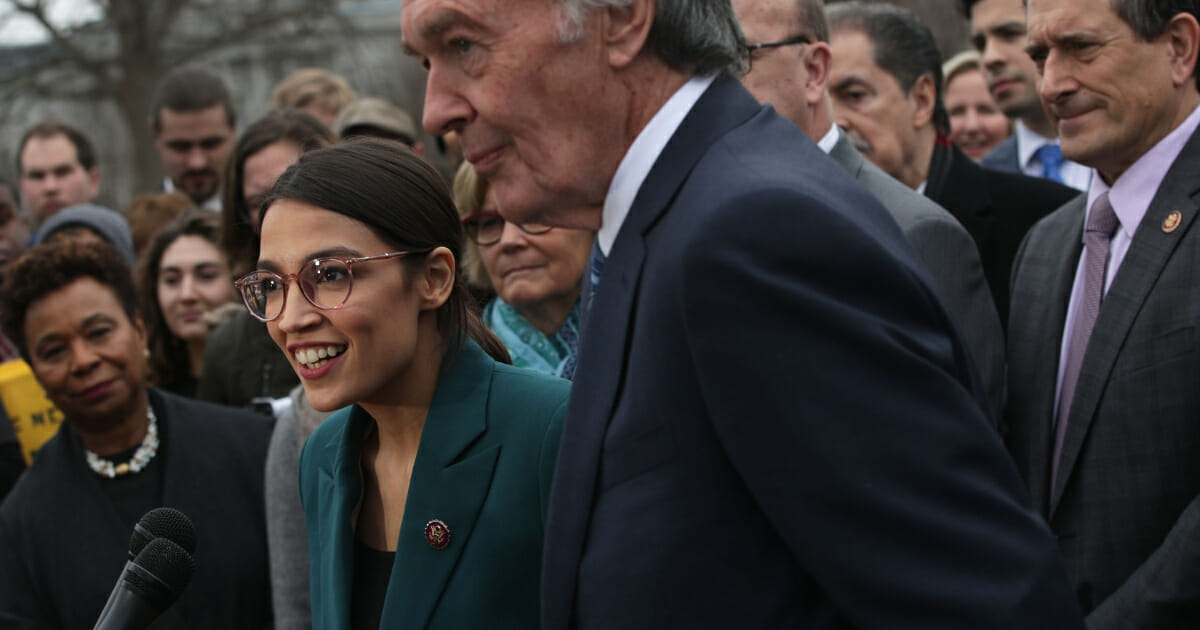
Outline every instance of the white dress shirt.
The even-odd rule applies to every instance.
[[[624,156],[611,182],[603,207],[601,227],[597,234],[597,241],[602,253],[608,256],[636,196],[653,166],[669,141],[692,108],[713,81],[716,75],[693,77],[674,93],[641,131]]]

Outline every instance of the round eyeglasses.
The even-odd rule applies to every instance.
[[[296,280],[302,294],[317,309],[332,310],[341,308],[349,299],[353,285],[353,265],[379,260],[398,259],[410,254],[426,252],[396,251],[372,256],[343,258],[339,257],[326,257],[309,260],[298,273],[282,275],[268,270],[256,270],[241,277],[234,284],[250,314],[264,322],[272,321],[280,316],[285,306],[288,282]]]
[[[501,239],[506,221],[497,211],[481,211],[466,216],[461,221],[469,238],[478,245],[485,246],[495,244]],[[513,223],[522,231],[531,235],[538,235],[548,232],[552,226],[535,223]]]

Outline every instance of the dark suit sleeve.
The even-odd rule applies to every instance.
[[[801,565],[858,628],[1072,628],[1081,625],[1047,527],[1028,506],[1019,476],[965,381],[965,358],[952,342],[947,318],[905,248],[884,245],[838,213],[790,192],[761,192],[738,200],[737,211],[718,211],[694,230],[682,269],[687,334],[705,403],[725,452],[768,519]],[[759,220],[742,220],[750,212]]]
[[[1089,630],[1168,630],[1181,627],[1181,619],[1196,619],[1200,608],[1200,497],[1196,497],[1188,505],[1162,543],[1124,583],[1089,614],[1086,620]]]
[[[47,630],[55,626],[55,622],[48,618],[49,610],[44,604],[35,587],[38,577],[33,572],[37,568],[30,565],[31,554],[27,553],[38,543],[21,535],[20,516],[22,511],[36,509],[20,496],[15,496],[15,500],[20,502],[9,501],[5,510],[0,510],[0,628],[16,630]]]
[[[918,253],[954,321],[958,324],[958,331],[971,355],[991,405],[990,411],[994,422],[998,422],[1005,398],[1004,339],[999,316],[986,280],[976,244],[962,226],[948,218],[923,220],[909,228],[906,235]]]
[[[24,458],[18,441],[14,433],[12,422],[1,404],[0,407],[0,502],[1,504],[25,468]]]

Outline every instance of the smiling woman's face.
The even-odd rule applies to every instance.
[[[230,278],[229,267],[222,252],[214,245],[203,237],[195,235],[184,235],[177,239],[163,251],[158,273],[158,302],[168,329],[175,335],[185,340],[206,339],[209,327],[203,315],[235,299]]]
[[[24,334],[29,351],[31,368],[49,398],[71,423],[94,432],[118,425],[136,408],[144,387],[146,373],[145,360],[146,334],[140,319],[130,320],[113,290],[92,278],[84,277],[33,302],[27,309]]]
[[[267,324],[270,335],[288,357],[303,385],[310,403],[318,410],[331,411],[355,403],[386,403],[401,392],[397,384],[410,380],[412,373],[428,368],[414,363],[421,334],[428,334],[437,328],[417,325],[426,312],[430,323],[437,305],[425,305],[414,286],[421,274],[408,272],[404,256],[353,265],[350,295],[339,309],[319,309],[306,300],[295,280],[286,281],[283,312]],[[313,258],[350,258],[380,255],[395,250],[361,221],[300,201],[282,198],[274,203],[263,221],[259,268],[283,275],[296,274]]]

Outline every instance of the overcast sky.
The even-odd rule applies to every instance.
[[[12,0],[0,0],[0,45],[13,45],[31,43],[45,40],[47,35],[43,28],[33,20],[23,15],[14,15]],[[67,27],[93,20],[99,15],[99,9],[95,2],[88,0],[45,0],[49,8],[50,21],[57,25]]]

